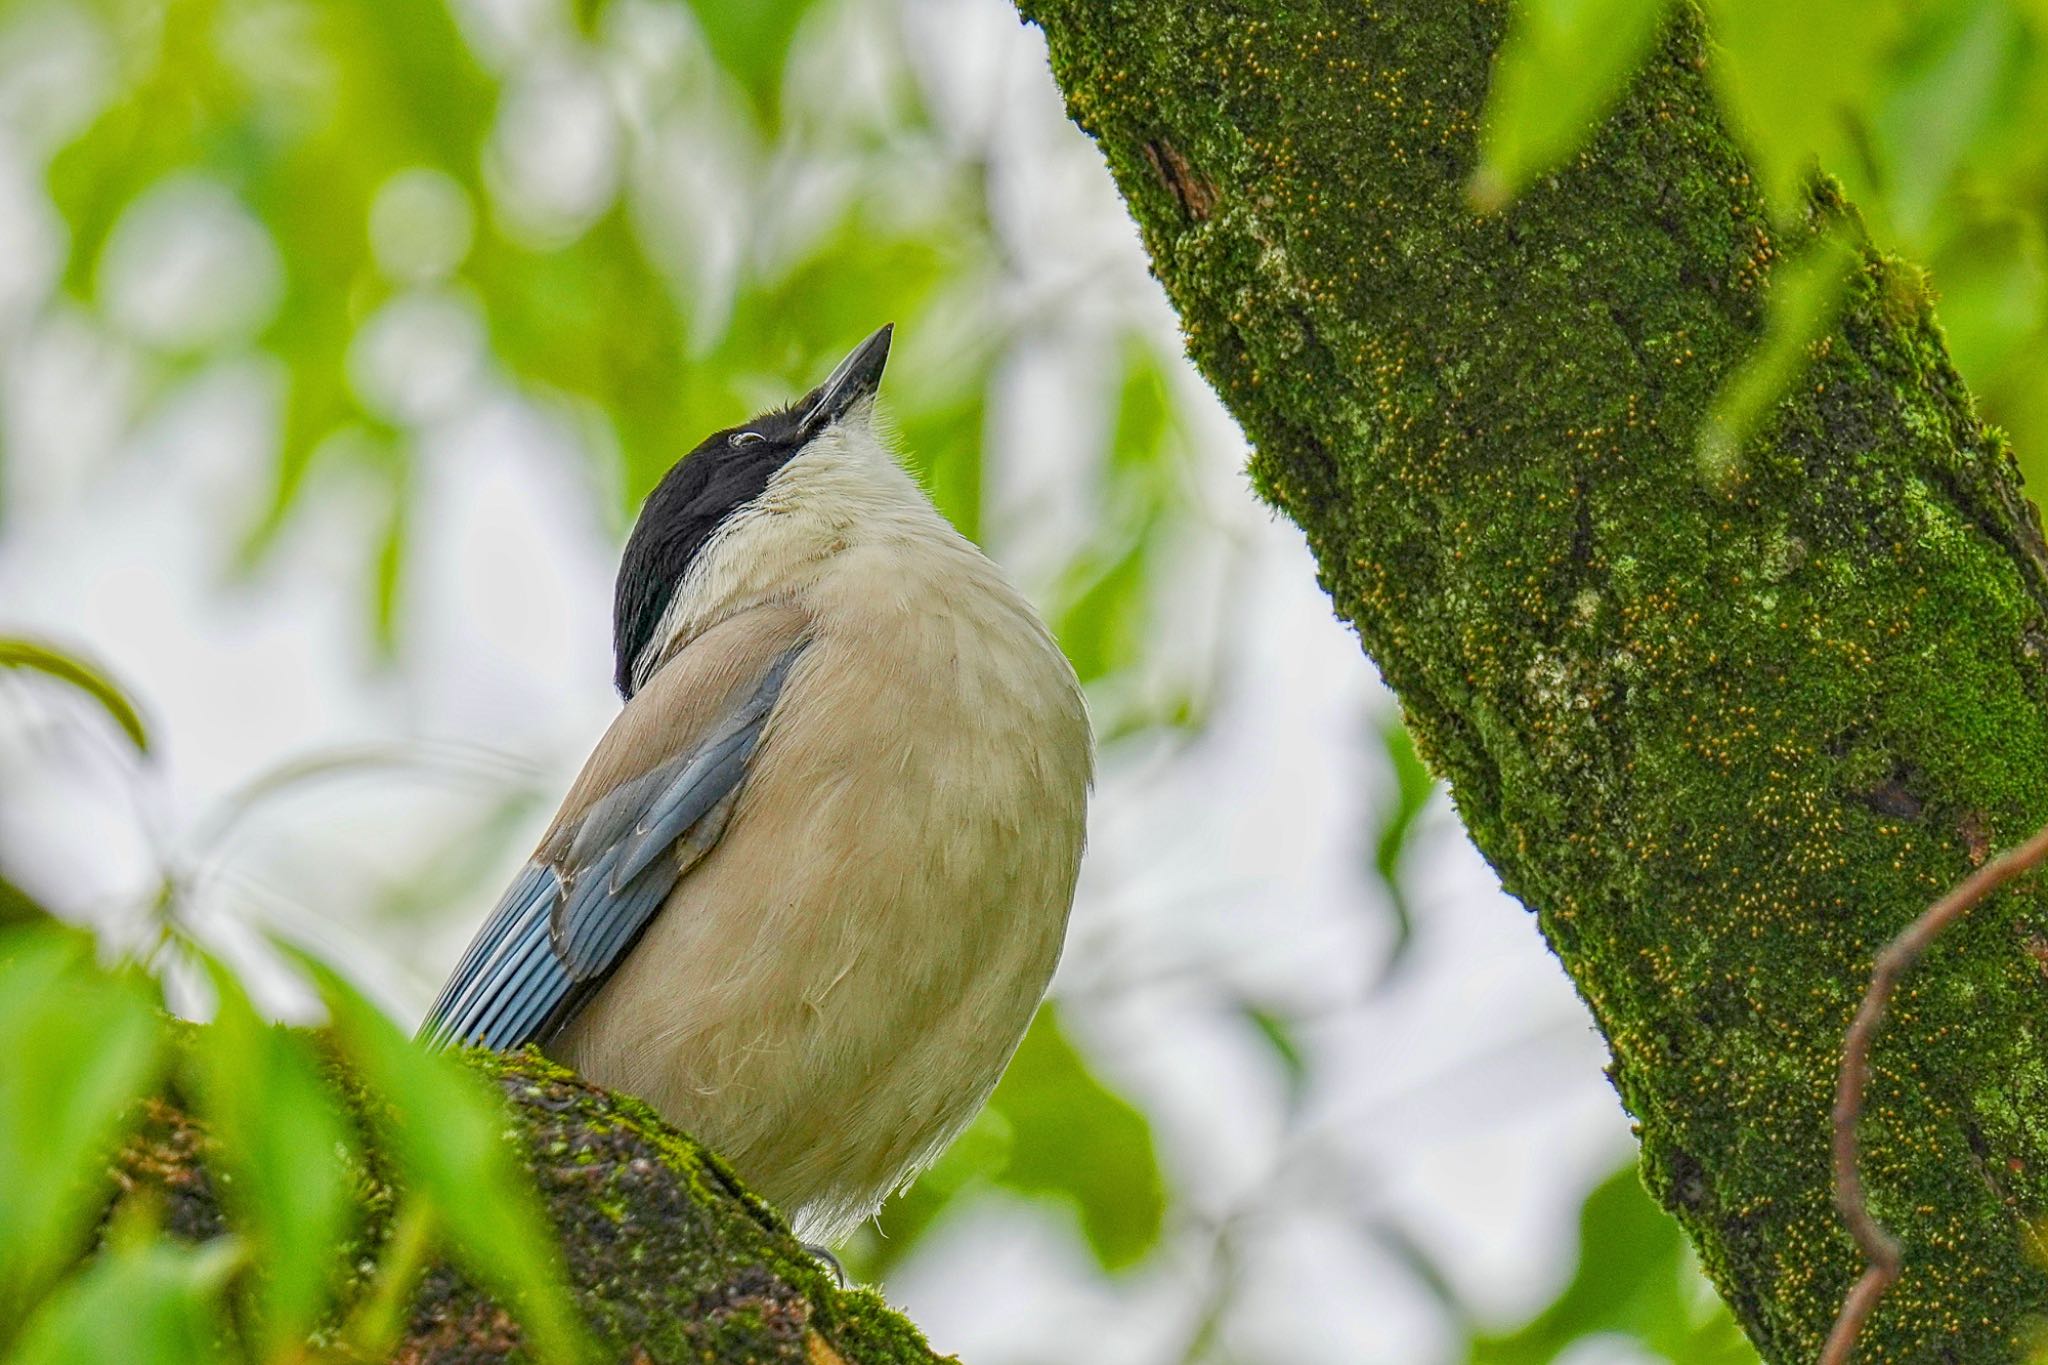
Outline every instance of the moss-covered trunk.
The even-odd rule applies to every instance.
[[[1811,1360],[1859,1263],[1829,1206],[1828,1107],[1842,1032],[1878,947],[1993,847],[2014,842],[2048,816],[2048,559],[2006,448],[1980,424],[1945,355],[1916,272],[1868,260],[1811,371],[1747,452],[1746,477],[1723,495],[1698,478],[1695,437],[1713,392],[1758,336],[1760,288],[1782,246],[1708,95],[1698,26],[1685,17],[1587,152],[1502,215],[1480,220],[1464,202],[1482,99],[1507,12],[1499,0],[1021,0],[1044,31],[1074,118],[1099,140],[1202,367],[1254,441],[1257,487],[1305,529],[1331,596],[1395,689],[1479,846],[1538,919],[1610,1041],[1616,1087],[1641,1126],[1647,1180],[1696,1237],[1708,1269],[1770,1361]],[[1905,1240],[1908,1268],[1866,1336],[1861,1360],[2008,1360],[2048,1298],[2029,1227],[2048,1207],[2048,911],[2032,888],[1991,903],[1941,941],[1907,983],[1877,1048],[1866,1164],[1875,1209]]]

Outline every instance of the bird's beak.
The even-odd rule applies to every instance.
[[[797,405],[799,439],[807,439],[840,418],[860,401],[871,397],[877,392],[890,347],[893,324],[885,324],[860,344],[839,364],[828,378]]]

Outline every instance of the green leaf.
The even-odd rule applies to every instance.
[[[387,660],[395,657],[399,642],[401,594],[409,528],[411,500],[405,463],[394,455],[389,509],[384,528],[378,539],[374,565],[371,613],[375,642]]]
[[[1384,811],[1375,848],[1375,872],[1392,888],[1406,852],[1408,838],[1435,790],[1435,780],[1421,760],[1403,717],[1393,716],[1380,727],[1380,740],[1394,779],[1393,803]]]
[[[0,937],[0,1101],[0,1277],[0,1338],[85,1248],[95,1217],[110,1197],[105,1168],[142,1100],[157,1085],[164,1053],[164,1027],[147,980],[133,970],[108,971],[95,964],[92,939],[68,928],[15,929]]]
[[[2009,77],[2028,49],[2021,20],[2003,0],[1968,0],[1964,3],[1932,6],[1916,19],[1928,29],[1907,43],[1903,68],[1887,75],[1885,95],[1871,131],[1883,177],[1882,198],[1894,227],[1910,239],[1925,239],[1936,222],[1952,179],[2011,93]]]
[[[1165,1207],[1164,1183],[1145,1116],[1095,1077],[1061,1028],[1055,1004],[1047,1002],[1040,1009],[986,1108],[928,1172],[884,1207],[877,1221],[880,1231],[849,1247],[848,1260],[864,1278],[878,1278],[903,1259],[950,1210],[993,1188],[1071,1207],[1100,1266],[1112,1272],[1137,1262],[1158,1243]]]
[[[1661,0],[1529,0],[1512,9],[1509,31],[1498,54],[1482,117],[1481,160],[1468,191],[1476,207],[1495,210],[1574,153],[1609,111],[1645,57],[1664,23],[1667,7]]]
[[[1056,589],[1051,624],[1056,637],[1083,684],[1093,683],[1133,665],[1141,654],[1148,617],[1150,575],[1146,572],[1152,522],[1148,520],[1135,527],[1118,527],[1120,542],[1096,545],[1075,560]]]
[[[953,355],[920,371],[914,384],[904,382],[904,353],[920,347],[918,321],[941,285],[974,269],[971,247],[985,238],[986,227],[953,214],[912,229],[854,207],[790,267],[743,277],[733,301],[729,325],[714,350],[699,360],[698,374],[725,377],[724,392],[713,386],[682,429],[694,432],[729,423],[737,412],[788,399],[819,381],[851,346],[886,322],[898,323],[897,355],[884,388],[884,415],[901,423],[915,468],[930,479],[942,509],[970,536],[979,528],[981,424],[993,353]],[[656,476],[679,454],[671,438]]]
[[[713,58],[741,86],[761,126],[773,128],[779,117],[779,99],[786,60],[794,35],[816,0],[691,0],[690,6]]]
[[[1950,354],[1959,369],[1973,378],[1973,388],[1987,389],[2012,357],[2025,354],[2026,343],[2038,336],[2048,307],[2048,259],[2039,222],[2008,217],[1972,225],[1950,238],[1929,264],[1939,298],[1936,310]]]
[[[1411,836],[1435,789],[1435,781],[1419,757],[1411,735],[1401,717],[1395,715],[1380,728],[1380,741],[1394,779],[1393,800],[1379,810],[1379,826],[1374,848],[1374,871],[1386,895],[1395,923],[1395,936],[1381,973],[1383,979],[1404,961],[1413,942],[1414,918],[1402,869]]]
[[[1795,221],[1805,208],[1809,186],[1817,166],[1839,171],[1856,163],[1857,132],[1865,128],[1881,84],[1881,64],[1902,13],[1897,0],[1705,0],[1715,49],[1708,71],[1760,175],[1776,214],[1785,221]]]
[[[1742,477],[1742,449],[1764,418],[1787,394],[1806,369],[1809,348],[1834,324],[1849,278],[1861,259],[1846,227],[1838,224],[1813,237],[1801,253],[1774,266],[1764,304],[1764,334],[1749,354],[1720,386],[1699,436],[1698,460],[1704,481],[1725,492]]]
[[[516,1315],[540,1357],[554,1362],[589,1359],[589,1345],[563,1281],[557,1244],[507,1132],[507,1121],[500,1097],[452,1056],[420,1047],[327,966],[302,956],[299,960],[317,985],[342,1051],[384,1108],[383,1129],[408,1198],[424,1200],[455,1261]]]
[[[1624,1337],[1678,1365],[1755,1365],[1757,1358],[1724,1306],[1707,1293],[1679,1224],[1652,1201],[1631,1160],[1588,1194],[1580,1216],[1580,1250],[1575,1275],[1556,1299],[1524,1327],[1512,1332],[1475,1338],[1468,1359],[1472,1365],[1548,1365],[1574,1343],[1599,1334]]]
[[[878,1283],[909,1254],[954,1206],[996,1185],[1011,1156],[1015,1133],[994,1104],[984,1108],[935,1163],[907,1189],[897,1193],[840,1254],[855,1277],[863,1282]]]
[[[203,0],[168,0],[112,25],[120,83],[100,116],[52,157],[50,193],[70,232],[64,286],[79,299],[94,299],[107,243],[124,213],[168,175],[197,174],[226,188],[262,222],[285,269],[282,298],[261,342],[281,362],[287,389],[271,495],[239,549],[245,570],[271,548],[301,494],[321,444],[348,422],[376,423],[354,401],[345,384],[347,350],[357,322],[388,290],[371,251],[368,212],[378,192],[399,172],[431,167],[482,199],[481,145],[493,119],[497,86],[471,54],[450,7],[443,3],[311,5],[280,9]]]
[[[83,692],[95,702],[122,731],[139,753],[148,754],[150,747],[148,732],[139,712],[120,687],[101,671],[76,657],[35,641],[16,637],[0,637],[0,667],[30,670],[55,678]]]
[[[217,1142],[222,1202],[251,1253],[258,1282],[253,1340],[263,1358],[280,1358],[301,1344],[326,1313],[344,1264],[344,1240],[355,1226],[354,1179],[349,1161],[350,1131],[322,1074],[309,1036],[262,1021],[234,978],[215,964],[211,974],[220,1003],[212,1026],[198,1032],[184,1070],[188,1087]]]
[[[1055,1004],[1042,1005],[989,1104],[1009,1130],[1010,1158],[996,1182],[1023,1194],[1065,1202],[1077,1211],[1087,1241],[1104,1270],[1117,1270],[1137,1262],[1158,1243],[1166,1198],[1149,1125],[1143,1113],[1097,1078],[1063,1030]]]
[[[1985,414],[2010,433],[2027,488],[2048,487],[2048,335],[2036,333],[1982,390]]]
[[[925,387],[908,403],[891,402],[890,413],[901,427],[907,460],[943,515],[965,536],[978,542],[982,533],[984,442],[988,392],[994,374],[993,356],[981,359],[937,393]]]
[[[1153,473],[1168,460],[1175,429],[1165,367],[1151,345],[1132,337],[1126,340],[1119,388],[1109,448],[1113,468],[1133,473]]]
[[[1126,343],[1103,467],[1103,488],[1096,500],[1103,518],[1091,544],[1074,559],[1053,591],[1049,623],[1083,683],[1091,683],[1134,668],[1144,656],[1158,558],[1178,495],[1175,466],[1176,434],[1163,364],[1147,344],[1133,339]]]
[[[36,901],[4,876],[0,874],[0,931],[29,926],[50,924],[52,918]]]
[[[1309,1069],[1307,1056],[1295,1034],[1294,1020],[1248,999],[1236,1001],[1237,1012],[1267,1046],[1279,1063],[1286,1081],[1290,1107],[1298,1108],[1308,1093]]]
[[[347,1349],[364,1361],[389,1359],[405,1332],[408,1306],[430,1262],[435,1232],[435,1217],[429,1201],[413,1196],[402,1199],[391,1219],[391,1228],[378,1258],[371,1291],[354,1305],[342,1334]]]
[[[85,1365],[89,1362],[118,1362],[122,1365],[210,1365],[238,1359],[226,1349],[222,1293],[240,1258],[240,1248],[230,1239],[219,1239],[196,1247],[168,1239],[155,1239],[143,1230],[116,1239],[115,1244],[54,1294],[29,1322],[8,1365]]]
[[[541,392],[567,395],[588,404],[616,431],[625,461],[624,494],[633,507],[701,433],[730,422],[738,405],[722,375],[692,365],[672,283],[653,264],[624,207],[603,216],[569,250],[535,251],[487,233],[477,242],[467,273],[482,291],[491,342],[501,360],[523,383]]]

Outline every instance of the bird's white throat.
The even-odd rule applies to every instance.
[[[658,625],[634,663],[633,680],[636,691],[672,655],[707,628],[752,605],[799,595],[832,557],[856,545],[881,539],[916,549],[922,542],[951,553],[968,546],[897,459],[877,426],[873,402],[865,402],[819,434],[775,473],[762,494],[732,510],[705,544],[671,594]]]

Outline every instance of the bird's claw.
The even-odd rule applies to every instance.
[[[828,1248],[817,1244],[803,1243],[803,1249],[830,1269],[839,1288],[845,1288],[849,1282],[842,1264]]]

